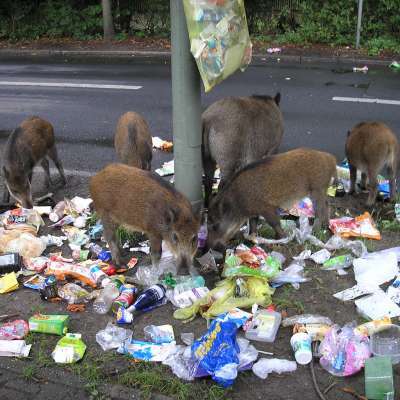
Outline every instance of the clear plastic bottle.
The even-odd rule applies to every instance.
[[[205,286],[205,282],[204,278],[200,275],[194,276],[187,275],[183,276],[179,276],[176,278],[176,284],[174,288],[174,292],[175,294],[179,294],[192,289],[194,288],[203,287]]]
[[[96,313],[101,314],[106,314],[111,308],[113,301],[119,296],[120,292],[119,288],[121,284],[117,279],[108,283],[102,290],[99,295],[96,299],[93,304],[93,308]]]
[[[54,222],[58,222],[62,217],[64,214],[65,206],[66,206],[64,201],[60,201],[60,202],[56,204],[49,216],[50,221]]]
[[[164,286],[160,284],[157,284],[152,286],[148,289],[143,292],[136,300],[134,304],[127,308],[128,313],[139,312],[145,310],[150,307],[155,306],[163,300],[166,294],[166,290]]]

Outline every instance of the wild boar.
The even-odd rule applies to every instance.
[[[361,170],[361,186],[364,191],[367,187],[369,191],[367,202],[368,207],[373,205],[376,199],[377,193],[377,176],[385,166],[387,169],[390,186],[390,200],[394,201],[397,189],[397,176],[399,175],[400,161],[400,147],[397,138],[388,126],[381,122],[361,122],[354,127],[348,134],[345,147],[346,155],[349,163],[351,184],[350,193],[354,193],[357,175],[357,169]]]
[[[31,189],[31,185],[33,169],[40,161],[46,176],[46,184],[48,188],[52,183],[50,175],[48,157],[52,160],[56,166],[61,177],[62,184],[65,185],[66,180],[62,164],[58,157],[55,141],[53,126],[47,121],[37,116],[33,116],[26,119],[11,133],[5,146],[3,171],[6,187],[4,194],[4,202],[8,203],[10,198],[10,194],[25,208],[32,208],[33,204]]]
[[[268,157],[248,165],[236,173],[211,202],[208,218],[208,248],[223,249],[228,240],[234,235],[248,218],[262,216],[275,231],[278,238],[284,236],[278,213],[278,208],[289,208],[297,201],[307,196],[311,197],[314,203],[316,218],[315,227],[321,224],[327,224],[329,213],[326,191],[330,184],[332,177],[336,177],[336,160],[331,154],[306,148],[299,148],[288,152]],[[252,226],[251,233],[254,233],[256,226]]]
[[[283,133],[283,118],[279,106],[281,96],[279,92],[274,97],[254,95],[249,97],[230,97],[222,99],[210,105],[202,115],[202,158],[205,177],[205,207],[209,206],[213,180],[216,164],[219,166],[221,174],[220,190],[234,173],[245,166],[266,156],[276,153],[280,145]]]
[[[161,243],[164,239],[177,259],[178,269],[186,273],[191,266],[193,258],[197,248],[197,233],[199,229],[199,218],[194,215],[190,202],[170,184],[154,173],[122,164],[110,164],[90,179],[90,191],[94,204],[95,209],[102,221],[104,228],[104,235],[110,247],[113,259],[117,265],[121,264],[121,257],[116,234],[117,226],[122,226],[131,231],[137,231],[145,233],[149,237],[151,248],[151,258],[154,265],[159,262],[161,255]]]
[[[128,165],[146,170],[151,170],[152,152],[152,137],[149,130],[148,124],[142,116],[135,112],[127,112],[119,118],[116,129],[114,143],[116,152],[119,158],[120,162]]]

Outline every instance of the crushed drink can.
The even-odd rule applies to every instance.
[[[117,312],[117,324],[129,324],[133,321],[133,317],[132,313],[128,312],[125,308],[121,307],[120,307]]]
[[[135,286],[131,285],[122,285],[120,289],[120,294],[114,301],[112,305],[112,309],[114,313],[118,312],[119,308],[123,307],[124,308],[128,308],[134,301],[138,293],[138,289]]]

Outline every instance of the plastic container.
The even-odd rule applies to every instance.
[[[302,365],[305,365],[310,363],[312,359],[311,340],[310,336],[304,332],[300,332],[293,335],[290,341],[292,347],[295,354],[295,358],[297,362]]]
[[[165,287],[161,284],[157,284],[152,286],[148,289],[143,292],[136,300],[134,304],[126,310],[131,313],[136,312],[142,311],[147,308],[157,304],[165,297],[166,291]]]
[[[281,314],[277,312],[265,310],[261,310],[256,312],[245,335],[247,339],[265,342],[274,342],[281,322]]]
[[[29,319],[29,330],[33,332],[46,333],[51,334],[62,335],[66,334],[68,329],[67,327],[69,316],[67,315],[50,315],[36,314]]]
[[[119,287],[122,285],[116,280],[111,282],[106,286],[104,288],[96,299],[93,304],[93,308],[96,313],[101,314],[106,314],[110,310],[114,300],[118,297],[120,292]]]
[[[0,275],[3,274],[11,272],[18,272],[22,267],[22,257],[17,253],[12,253],[8,254],[5,254],[0,256]]]
[[[390,357],[373,357],[366,360],[365,365],[365,387],[366,397],[370,400],[394,400],[395,398],[393,379],[393,371]]]
[[[110,282],[110,279],[109,279],[107,274],[102,271],[99,266],[95,265],[91,267],[90,268],[90,274],[94,282],[96,283],[97,287],[103,286],[103,287],[107,286]]]
[[[396,325],[387,325],[384,330],[381,330],[372,334],[370,338],[370,344],[371,352],[376,356],[387,356],[391,358],[392,364],[396,364],[400,362],[400,327]]]

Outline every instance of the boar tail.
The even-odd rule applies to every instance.
[[[280,104],[281,96],[280,92],[277,92],[274,98],[274,100],[277,106],[281,105]]]

